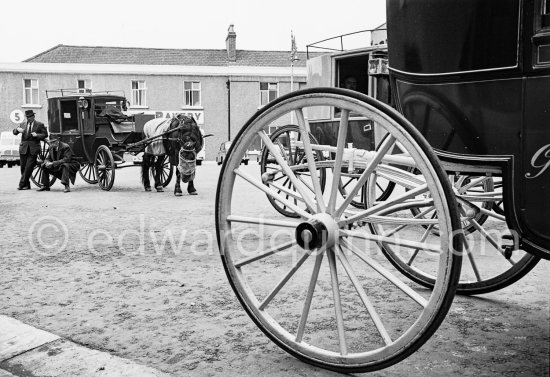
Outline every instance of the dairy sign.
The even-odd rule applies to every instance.
[[[171,118],[178,114],[183,114],[188,116],[192,116],[199,126],[204,124],[204,111],[200,110],[176,110],[174,111],[128,111],[128,113],[133,114],[142,114],[153,115],[157,118]]]

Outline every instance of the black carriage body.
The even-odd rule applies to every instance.
[[[505,204],[509,225],[523,236],[522,247],[542,257],[550,258],[550,201],[545,199],[550,190],[550,72],[550,4],[542,0],[529,1],[511,0],[468,0],[452,1],[430,0],[387,1],[389,59],[391,83],[397,108],[422,132],[449,170],[478,174],[492,172],[503,175]]]
[[[62,96],[48,98],[48,117],[50,133],[59,135],[61,140],[70,145],[76,158],[83,163],[93,163],[95,154],[98,148],[103,145],[111,149],[116,160],[121,161],[127,145],[142,140],[142,130],[145,122],[155,116],[149,115],[137,115],[133,116],[132,122],[124,122],[120,123],[114,122],[104,112],[110,108],[121,112],[125,108],[126,100],[123,96],[108,94],[70,94],[62,93]]]

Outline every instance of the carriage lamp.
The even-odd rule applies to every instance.
[[[83,109],[87,109],[89,105],[88,100],[87,101],[83,96],[79,97],[78,101],[77,101],[79,108]]]
[[[388,75],[388,59],[382,58],[378,58],[374,57],[376,58],[371,58],[368,63],[369,67],[368,71],[369,75],[373,76],[377,76]]]

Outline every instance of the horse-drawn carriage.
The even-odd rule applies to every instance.
[[[372,63],[371,76],[361,78],[371,95],[339,88],[337,69],[313,70],[315,77],[332,76],[330,87],[309,88],[281,97],[261,109],[244,125],[232,145],[220,175],[216,203],[216,221],[218,244],[227,276],[243,307],[265,334],[287,352],[311,364],[339,371],[368,371],[387,367],[409,356],[431,337],[446,316],[456,293],[477,294],[501,289],[525,275],[541,258],[550,259],[550,204],[544,200],[550,184],[550,133],[546,127],[550,122],[550,7],[543,0],[529,1],[391,1],[387,3],[388,44],[342,53],[337,59],[361,57]],[[240,165],[240,159],[249,144],[259,136],[264,146],[259,174],[253,175]],[[234,203],[255,198],[269,204],[243,209]],[[389,75],[384,75],[384,53],[388,53]],[[481,238],[480,244],[471,243],[473,234]],[[269,134],[274,125],[287,125]],[[371,97],[383,94],[383,102]]]
[[[162,144],[161,138],[173,135],[177,129],[173,128],[168,132],[144,138],[144,127],[146,123],[154,119],[154,115],[142,114],[126,115],[127,101],[125,97],[115,92],[80,93],[76,90],[63,90],[47,91],[47,95],[58,94],[48,98],[48,114],[49,132],[58,135],[60,139],[71,147],[74,156],[81,165],[79,173],[84,181],[91,184],[98,184],[101,189],[110,190],[114,183],[116,169],[135,166],[134,157],[142,152],[152,144]],[[157,161],[158,175],[156,185],[166,187],[171,181],[176,163],[171,162],[168,154],[164,154],[161,161]],[[37,165],[31,179],[40,188],[42,171],[41,167]],[[48,143],[43,141],[41,157],[43,159],[48,147]],[[51,177],[50,186],[55,181],[55,177]],[[145,178],[149,179],[149,169]],[[169,126],[169,118],[165,124]],[[155,169],[150,169],[152,175]]]

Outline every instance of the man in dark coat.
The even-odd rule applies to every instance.
[[[38,191],[50,191],[49,182],[50,178],[49,177],[50,174],[59,179],[64,186],[64,193],[70,192],[69,182],[74,184],[76,176],[76,174],[80,168],[79,162],[72,158],[73,153],[69,145],[60,141],[56,135],[51,135],[49,140],[50,146],[44,161],[37,162],[42,165],[43,170],[41,180],[42,186]]]
[[[26,110],[25,115],[28,121],[21,123],[19,127],[13,130],[13,134],[16,135],[20,133],[22,134],[19,150],[20,158],[21,178],[18,186],[18,190],[25,190],[30,189],[30,178],[37,161],[37,157],[40,151],[40,140],[44,140],[48,135],[47,130],[43,123],[35,120],[35,113],[31,110]]]

